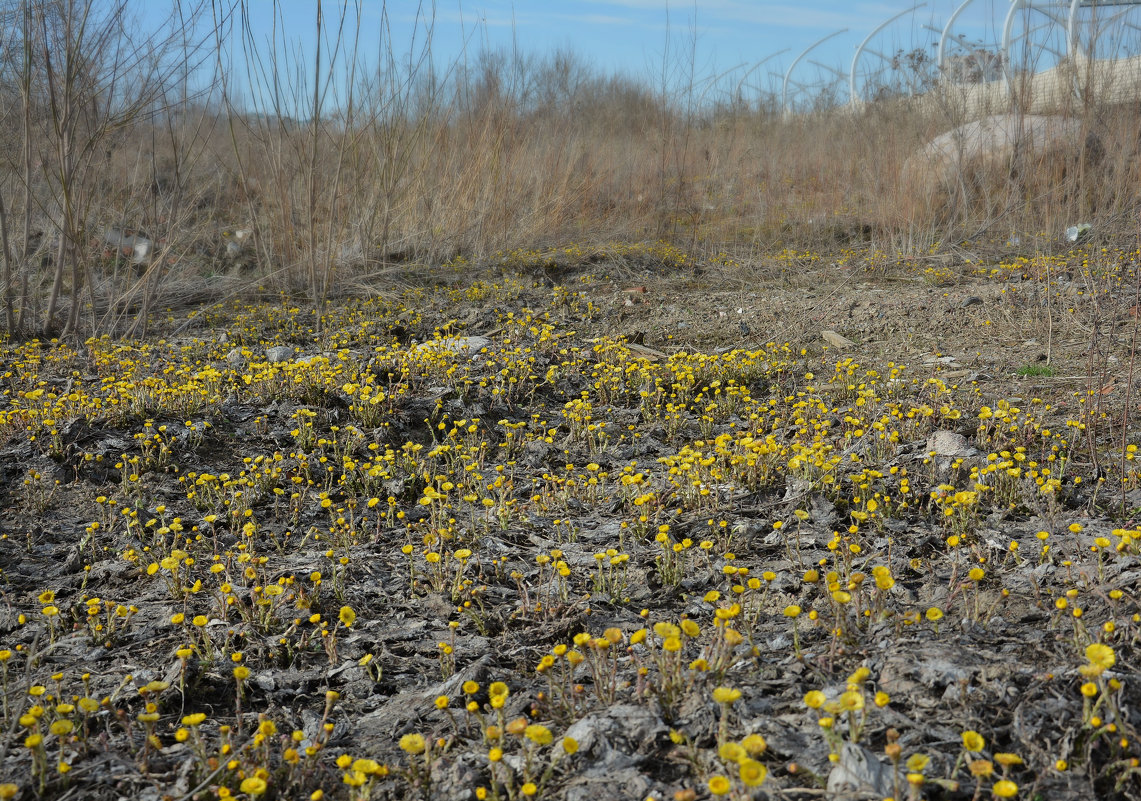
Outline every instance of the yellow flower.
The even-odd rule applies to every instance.
[[[935,607],[931,607],[926,611],[925,615],[928,621],[933,622],[939,621],[943,616],[943,612],[939,609]]]
[[[400,748],[409,754],[416,755],[424,752],[426,745],[423,736],[417,733],[409,733],[400,738],[399,744]]]
[[[529,797],[534,796],[537,792],[537,787],[533,782],[528,782],[521,785],[520,791],[523,796]]]
[[[713,690],[713,698],[719,704],[732,704],[741,697],[741,691],[736,689],[720,686]]]
[[[730,789],[730,783],[727,777],[719,775],[714,775],[708,782],[708,788],[711,793],[718,796],[727,794]]]
[[[53,722],[49,728],[49,730],[53,735],[62,736],[71,733],[74,729],[74,725],[70,720],[64,719],[60,719]]]
[[[745,750],[741,745],[731,742],[726,742],[719,747],[718,752],[719,757],[726,763],[738,763],[747,756]]]
[[[982,751],[985,746],[986,740],[978,732],[971,730],[963,732],[962,737],[963,744],[965,749],[970,752],[977,752]]]
[[[748,787],[756,787],[762,784],[767,776],[767,769],[763,764],[751,759],[745,759],[740,762],[739,767],[739,775],[743,784]]]
[[[524,731],[524,736],[539,745],[549,745],[553,740],[553,735],[547,727],[539,724],[531,724],[526,727]]]
[[[1018,785],[1012,781],[1006,780],[1001,780],[992,785],[992,793],[999,798],[1012,798],[1018,793]]]
[[[989,777],[993,772],[993,763],[987,760],[972,760],[968,762],[968,769],[973,776],[980,777]]]
[[[240,785],[240,789],[243,793],[254,796],[260,795],[266,792],[267,784],[265,780],[254,775],[243,780]]]
[[[840,709],[844,711],[856,711],[864,708],[865,702],[862,693],[850,690],[841,694],[839,698]]]
[[[563,750],[569,755],[576,753],[579,747],[578,743],[574,738],[568,737],[564,737],[562,744]]]
[[[349,606],[341,606],[338,617],[341,623],[350,629],[354,625],[356,618],[356,612]]]
[[[767,743],[764,737],[758,733],[754,733],[746,736],[741,742],[742,746],[751,757],[757,756],[763,753],[767,748]]]
[[[506,697],[509,693],[509,688],[503,681],[492,682],[488,689],[489,696],[493,698],[500,697]]]
[[[527,720],[523,717],[519,717],[507,723],[505,727],[507,733],[517,736],[523,735],[528,726]]]
[[[467,695],[473,695],[479,691],[479,685],[476,681],[468,680],[462,686],[462,691]]]
[[[804,702],[807,707],[814,709],[820,708],[825,702],[826,698],[823,692],[816,689],[805,694],[804,698]]]
[[[906,767],[909,773],[920,773],[926,769],[930,762],[930,758],[923,754],[913,754],[906,760]]]
[[[1101,672],[1114,666],[1116,659],[1114,651],[1110,646],[1099,643],[1092,643],[1085,649],[1085,654],[1091,666],[1097,668],[1097,672],[1093,675],[1100,675]]]

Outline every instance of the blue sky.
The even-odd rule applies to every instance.
[[[512,3],[505,0],[472,0],[460,6],[441,3],[436,10],[445,30],[454,34],[462,19],[470,26],[477,20],[485,23],[487,38],[494,43],[508,43],[513,36],[523,46],[545,51],[555,47],[571,47],[603,66],[637,72],[658,70],[668,37],[674,40],[673,48],[689,45],[696,34],[697,60],[711,71],[726,69],[740,63],[752,63],[783,49],[795,54],[829,32],[848,27],[850,33],[838,41],[849,46],[832,49],[835,55],[850,51],[858,40],[878,24],[910,6],[900,3],[855,3],[832,0],[805,0],[801,2],[771,2],[743,0],[701,0],[695,3],[667,2],[660,0],[586,0]],[[914,39],[911,27],[934,22],[940,27],[955,7],[954,1],[936,0],[911,18],[893,26],[886,35],[905,45]],[[972,14],[963,22],[976,29],[983,15]],[[976,0],[979,7],[992,6],[992,0]],[[394,15],[399,6],[389,4]]]
[[[458,11],[445,11],[451,25],[473,17],[486,21],[485,36],[492,43],[506,44],[514,38],[522,47],[545,51],[561,46],[573,49],[604,69],[622,71],[654,80],[661,74],[663,62],[688,65],[692,60],[699,78],[729,73],[729,85],[744,78],[746,85],[772,88],[799,54],[823,37],[847,29],[813,49],[799,64],[795,77],[812,84],[830,73],[813,62],[846,71],[859,42],[881,23],[911,6],[903,3],[812,0],[777,2],[754,0],[704,0],[688,3],[653,0],[578,0],[571,2],[518,2],[474,0]],[[937,38],[925,25],[941,29],[958,4],[952,0],[933,0],[927,6],[889,26],[870,44],[881,53],[926,48]],[[959,19],[956,30],[973,39],[986,37],[994,0],[976,0],[974,9]]]
[[[650,0],[440,0],[435,7],[435,51],[443,57],[482,48],[515,47],[527,52],[545,53],[560,48],[572,50],[604,71],[620,71],[654,80],[660,76],[664,59],[676,65],[694,63],[698,76],[712,76],[735,68],[748,69],[767,57],[772,57],[752,73],[757,80],[770,72],[782,73],[797,55],[820,38],[841,29],[849,29],[811,53],[811,57],[831,66],[847,66],[857,44],[877,25],[911,6],[896,2],[846,2],[842,0],[699,0],[690,3]],[[881,51],[927,45],[934,35],[921,27],[926,24],[941,28],[961,0],[931,0],[923,9],[891,26],[877,40]],[[970,38],[996,38],[1008,3],[997,0],[976,0],[955,28]],[[417,2],[387,2],[394,33],[414,29]],[[365,0],[366,17],[378,16],[379,0]],[[288,2],[303,14],[312,2]],[[804,61],[809,74],[817,69]]]
[[[772,90],[797,56],[821,37],[847,28],[814,50],[798,65],[793,78],[806,85],[820,84],[831,68],[847,71],[858,43],[880,24],[912,6],[899,2],[846,2],[842,0],[698,0],[688,3],[651,0],[441,0],[418,3],[413,0],[362,0],[361,53],[364,64],[374,64],[381,48],[406,55],[415,43],[423,44],[428,16],[433,17],[432,54],[438,66],[474,59],[481,50],[512,49],[534,55],[567,48],[602,72],[623,72],[655,83],[661,79],[664,64],[684,73],[692,62],[698,80],[725,74],[722,84]],[[886,27],[869,45],[869,50],[885,54],[921,48],[933,54],[932,42],[962,0],[929,0],[923,7]],[[263,53],[272,34],[273,8],[278,8],[279,37],[312,53],[316,0],[250,0],[250,22]],[[956,22],[954,31],[972,42],[998,43],[1009,4],[1007,0],[974,0]],[[337,14],[337,1],[324,3],[327,22]],[[1044,20],[1041,16],[1018,20],[1017,29]],[[875,68],[876,56],[869,53],[861,64],[867,69]],[[160,4],[146,0],[148,16]],[[1058,11],[1063,11],[1063,0],[1049,0]],[[381,33],[384,18],[392,37]],[[1055,47],[1064,44],[1056,35]]]

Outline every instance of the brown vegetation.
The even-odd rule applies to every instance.
[[[210,32],[195,31],[187,8],[162,31],[137,35],[124,1],[107,6],[72,0],[11,1],[3,8],[10,39],[0,66],[0,88],[7,97],[0,179],[5,258],[7,327],[11,333],[116,331],[132,321],[137,334],[154,297],[202,299],[202,279],[253,267],[259,285],[305,294],[317,306],[351,279],[374,276],[390,264],[433,265],[459,256],[479,261],[516,248],[663,240],[700,256],[725,251],[748,257],[808,243],[870,244],[910,252],[971,237],[1056,234],[1080,218],[1105,231],[1130,231],[1137,177],[1137,111],[1088,103],[1068,115],[1102,144],[1103,159],[1071,158],[1064,170],[1048,170],[1023,154],[983,163],[986,174],[951,175],[953,191],[932,195],[903,178],[903,166],[926,142],[970,119],[949,94],[921,103],[886,99],[854,112],[831,109],[783,118],[768,95],[724,98],[695,80],[650,82],[599,73],[569,52],[540,57],[495,52],[434,66],[430,32],[408,53],[389,52],[373,65],[357,52],[358,22],[351,10],[319,19],[323,51],[263,55],[244,2],[231,6]],[[131,260],[104,245],[110,237],[138,234],[156,244],[147,260]],[[216,294],[242,290],[240,283],[218,280]],[[240,55],[253,65],[241,73],[230,60]],[[224,231],[248,232],[238,248]]]

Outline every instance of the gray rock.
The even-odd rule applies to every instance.
[[[638,756],[640,751],[649,752],[653,750],[655,740],[668,730],[658,717],[644,707],[630,704],[617,704],[601,714],[587,716],[578,721],[567,730],[565,735],[578,741],[580,758],[589,759],[590,766],[585,775],[598,774],[605,775],[614,771],[635,766],[640,760]]]
[[[624,801],[628,799],[646,798],[652,786],[640,770],[628,768],[600,774],[594,773],[577,777],[568,782],[565,792],[565,801]]]
[[[294,355],[294,348],[287,346],[274,346],[266,349],[266,358],[269,363],[280,363],[288,360]]]
[[[929,435],[926,444],[926,453],[933,453],[937,456],[959,458],[968,458],[980,455],[980,451],[969,445],[965,437],[955,432],[944,430],[938,430]]]
[[[881,799],[891,794],[891,770],[877,759],[875,755],[867,749],[852,743],[845,743],[841,749],[838,761],[830,772],[827,783],[828,798],[837,801],[849,799],[861,799],[871,794]]]
[[[459,354],[479,353],[483,349],[492,345],[491,339],[481,336],[469,336],[465,337],[447,337],[440,339],[429,340],[417,346],[417,350],[425,352],[453,352]]]
[[[432,797],[441,801],[467,801],[475,798],[475,787],[480,784],[479,773],[481,766],[474,754],[460,754],[455,761],[435,760],[431,769],[431,779]]]
[[[489,654],[484,654],[479,659],[445,680],[421,689],[411,689],[397,693],[376,709],[353,719],[353,728],[359,736],[366,738],[388,738],[394,732],[402,732],[409,723],[419,718],[423,710],[431,706],[434,699],[441,695],[460,696],[463,682],[470,680],[485,683],[487,679],[488,666],[491,660]]]
[[[226,355],[225,360],[228,365],[233,368],[236,368],[244,364],[245,358],[241,348],[234,348]]]

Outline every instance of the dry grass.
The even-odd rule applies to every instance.
[[[318,305],[346,283],[382,275],[389,265],[434,265],[462,258],[472,263],[520,249],[662,240],[703,259],[723,251],[753,261],[787,248],[837,249],[854,246],[916,254],[963,242],[1016,239],[1049,250],[1066,224],[1090,220],[1101,235],[1134,234],[1139,112],[1126,106],[1072,108],[1096,146],[1079,157],[1022,155],[980,171],[970,167],[944,187],[904,179],[904,164],[925,142],[969,119],[952,97],[919,103],[884,101],[855,112],[830,109],[783,119],[768,96],[721,104],[709,89],[666,90],[626,77],[604,76],[566,52],[543,58],[490,54],[429,77],[422,58],[390,58],[383,79],[349,97],[343,95],[346,76],[325,75],[321,87],[342,87],[339,105],[320,99],[314,116],[304,78],[290,88],[291,102],[238,103],[229,73],[220,74],[216,96],[205,106],[187,90],[191,58],[166,40],[163,80],[135,81],[150,88],[127,113],[110,110],[79,126],[73,148],[94,148],[75,177],[79,214],[72,223],[79,284],[104,285],[153,301],[175,280],[194,280],[249,268],[271,289],[305,293]],[[57,329],[38,301],[50,288],[62,203],[59,182],[50,178],[61,145],[33,62],[27,113],[20,117],[21,64],[0,64],[0,85],[17,106],[3,121],[5,140],[0,185],[12,231],[12,314],[25,332]],[[157,242],[158,259],[129,271],[114,258],[101,260],[97,233],[111,227],[139,231]],[[80,294],[85,331],[118,327]],[[249,48],[248,35],[222,27],[205,47]],[[252,231],[239,258],[226,258],[223,230]],[[296,63],[270,62],[256,80],[311,70],[299,55]],[[101,73],[130,79],[143,65],[111,65]],[[18,228],[27,208],[32,226],[25,241]],[[80,86],[94,99],[101,87]],[[74,294],[64,281],[65,308]]]
[[[949,124],[897,109],[872,109],[858,116],[834,112],[785,120],[759,111],[686,119],[663,107],[657,119],[628,120],[624,130],[615,130],[609,117],[571,111],[553,121],[520,114],[490,113],[419,126],[394,155],[389,131],[373,124],[357,131],[326,134],[328,163],[317,166],[318,175],[333,175],[342,147],[351,152],[340,197],[320,210],[339,219],[341,245],[351,243],[362,260],[443,261],[459,255],[479,258],[518,248],[661,238],[704,253],[743,247],[760,253],[805,244],[868,242],[913,250],[961,236],[1057,233],[1061,224],[1090,218],[1119,223],[1128,218],[1135,201],[1128,188],[1136,177],[1136,145],[1128,137],[1139,121],[1130,109],[1102,109],[1089,121],[1104,149],[1096,164],[1023,162],[1004,175],[972,175],[964,190],[928,196],[902,179],[903,164],[929,137]],[[290,261],[289,233],[300,225],[296,200],[306,176],[294,164],[255,157],[266,138],[248,130],[243,181],[250,194],[244,205],[238,192],[220,197],[210,216],[226,219],[253,217],[272,261]],[[226,171],[239,171],[225,150],[210,157]],[[403,175],[389,176],[391,161],[401,161]]]

